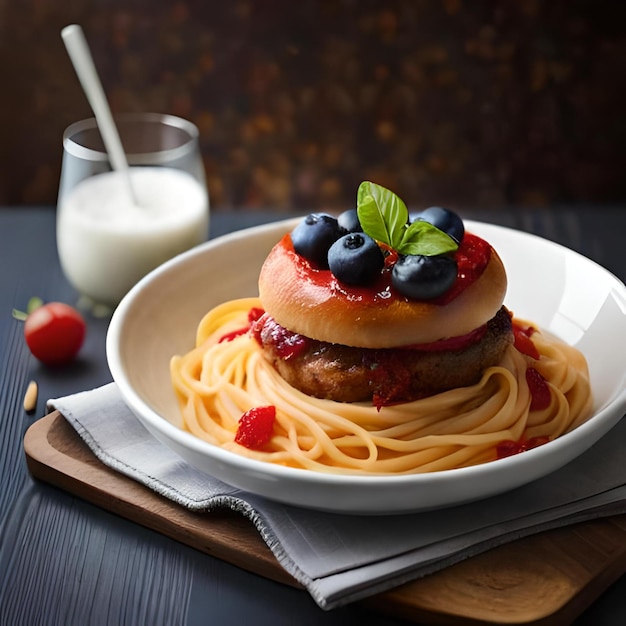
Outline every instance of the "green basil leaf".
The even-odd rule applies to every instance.
[[[396,194],[381,186],[364,180],[360,185],[357,194],[357,212],[361,226],[364,232],[374,239],[390,246],[395,249],[402,240],[408,223],[408,210],[405,204]]]
[[[423,221],[408,223],[409,215],[406,205],[395,193],[379,185],[365,180],[360,184],[357,194],[357,212],[360,224],[364,232],[374,239],[389,246],[401,254],[432,256],[452,252],[457,249],[458,245],[454,239],[444,232],[427,222]]]
[[[423,221],[415,221],[408,226],[404,231],[404,235],[399,245],[396,249],[400,254],[413,255],[433,256],[453,252],[458,249],[458,245],[456,241],[446,233],[427,222]]]

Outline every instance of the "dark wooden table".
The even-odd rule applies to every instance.
[[[0,626],[129,624],[150,626],[248,624],[252,626],[293,624],[298,626],[376,623],[395,625],[403,622],[374,614],[358,605],[323,613],[305,592],[252,575],[102,510],[53,487],[31,479],[26,466],[22,443],[25,430],[45,412],[45,400],[94,387],[111,381],[105,357],[105,338],[109,319],[88,318],[88,335],[79,360],[58,372],[43,368],[30,355],[22,337],[22,324],[11,317],[12,308],[24,308],[31,296],[74,303],[77,295],[64,278],[58,263],[55,240],[55,212],[53,207],[8,207],[0,209]],[[538,211],[506,210],[486,213],[467,211],[463,216],[500,224],[535,233],[581,252],[626,280],[626,208],[565,208]],[[626,624],[626,574],[577,620],[576,625]],[[269,212],[213,214],[211,236],[289,216]],[[39,382],[39,400],[36,412],[27,416],[22,407],[23,394],[31,378]]]

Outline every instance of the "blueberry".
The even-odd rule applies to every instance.
[[[439,207],[430,207],[413,216],[412,221],[420,220],[425,221],[435,226],[447,234],[458,242],[462,241],[465,231],[462,219],[455,213],[447,209]]]
[[[331,271],[339,281],[349,285],[358,286],[364,286],[372,283],[380,273],[384,265],[384,257],[382,251],[374,240],[364,233],[349,233],[337,240],[330,248],[328,254],[328,263]]]
[[[290,233],[295,252],[320,268],[328,269],[328,251],[330,247],[344,232],[339,226],[336,218],[326,214],[309,214]]]
[[[442,295],[452,287],[456,280],[457,274],[457,264],[453,258],[445,255],[428,256],[418,255],[408,255],[399,258],[392,270],[392,284],[396,290],[406,297],[417,300],[428,300],[436,298]]]
[[[357,209],[351,209],[343,212],[338,216],[338,223],[341,228],[348,232],[362,232],[362,228],[358,218]]]

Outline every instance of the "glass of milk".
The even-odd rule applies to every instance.
[[[57,211],[57,247],[62,268],[68,280],[86,300],[95,305],[113,308],[137,281],[159,265],[176,255],[208,239],[209,201],[199,145],[198,128],[190,122],[175,116],[149,113],[117,116],[115,120],[129,165],[129,174],[136,202],[131,199],[123,172],[112,171],[95,119],[82,120],[69,126],[63,135],[63,157]]]

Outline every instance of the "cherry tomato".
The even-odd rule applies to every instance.
[[[25,320],[24,329],[24,336],[31,353],[39,360],[45,364],[55,366],[65,364],[74,358],[83,344],[86,330],[86,325],[81,315],[73,308],[67,304],[56,302],[51,302],[34,309]]]

